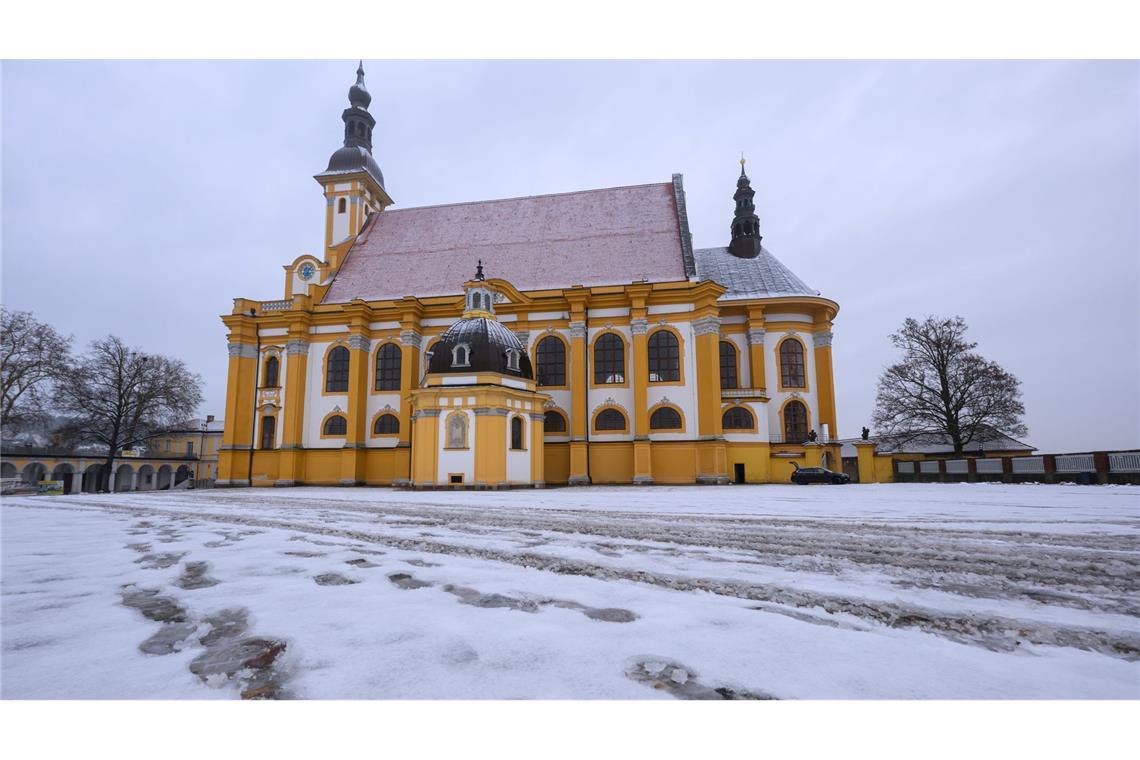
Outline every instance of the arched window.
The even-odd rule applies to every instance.
[[[553,336],[548,336],[540,340],[536,348],[536,377],[538,386],[566,386],[566,357],[565,344],[560,338]]]
[[[612,408],[607,408],[598,413],[595,419],[595,429],[599,431],[623,431],[627,428],[625,415],[619,410]]]
[[[520,450],[524,448],[523,441],[523,422],[522,418],[518,416],[514,416],[511,420],[511,449]]]
[[[467,415],[461,412],[454,412],[447,418],[446,431],[446,448],[451,449],[467,449]]]
[[[783,411],[784,433],[785,443],[802,443],[808,439],[807,409],[801,401],[793,400],[785,405]]]
[[[738,373],[737,350],[734,344],[729,341],[720,341],[719,345],[720,363],[720,388],[725,389],[738,389]]]
[[[401,379],[401,349],[393,343],[384,343],[377,352],[375,374],[375,390],[399,390]]]
[[[520,353],[517,349],[512,348],[505,350],[506,360],[506,367],[508,370],[519,371],[519,363]]]
[[[597,339],[594,349],[594,377],[595,384],[621,384],[625,382],[625,371],[624,367],[625,351],[625,344],[621,337],[614,333],[604,333]]]
[[[544,432],[548,434],[551,433],[565,433],[567,430],[567,422],[565,417],[558,411],[547,411],[544,416]]]
[[[262,419],[260,448],[266,450],[275,448],[275,424],[276,418],[273,416],[264,416]]]
[[[374,434],[379,435],[395,435],[399,433],[399,420],[395,415],[386,413],[379,416],[374,423],[373,430]]]
[[[338,214],[342,214],[346,212],[347,200],[343,197],[338,200]]]
[[[653,333],[648,339],[648,356],[649,382],[672,382],[680,379],[680,352],[677,337],[670,331],[663,328]]]
[[[325,421],[323,429],[323,434],[327,436],[344,436],[347,432],[347,422],[345,417],[339,415],[335,415],[330,417]]]
[[[453,354],[452,367],[465,367],[470,366],[469,355],[470,353],[468,344],[457,344],[452,350]]]
[[[343,346],[337,346],[331,350],[327,356],[326,365],[326,392],[347,392],[348,388],[349,366],[349,350]]]
[[[650,418],[650,428],[653,430],[680,430],[682,427],[682,420],[680,415],[677,410],[671,407],[661,407],[654,411]]]
[[[806,387],[805,380],[804,351],[803,346],[797,339],[789,338],[782,342],[779,349],[779,354],[781,374],[781,387],[802,388]]]
[[[264,380],[263,387],[270,388],[274,388],[279,386],[279,359],[275,356],[271,356],[265,361],[264,374]]]
[[[722,418],[722,428],[725,430],[751,430],[755,428],[755,421],[753,415],[747,408],[741,406],[737,406],[729,409],[724,412]]]

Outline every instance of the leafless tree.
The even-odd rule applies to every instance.
[[[110,336],[93,342],[88,353],[78,358],[60,377],[56,386],[56,402],[78,437],[106,448],[106,461],[103,468],[101,488],[107,490],[115,457],[124,449],[141,443],[151,436],[170,430],[191,416],[202,400],[201,378],[188,370],[180,360],[158,355],[148,355],[128,347],[118,337]]]
[[[905,441],[929,434],[949,439],[959,455],[970,442],[987,440],[1000,432],[1014,436],[1024,436],[1027,431],[1021,420],[1025,410],[1020,398],[1020,381],[996,363],[985,359],[972,351],[978,344],[965,340],[967,325],[961,317],[947,318],[928,316],[921,322],[909,317],[901,329],[890,336],[892,343],[903,352],[903,360],[886,368],[879,379],[874,420],[878,432]]]
[[[0,307],[0,416],[0,424],[6,434],[11,434],[43,422],[46,417],[46,404],[50,398],[52,380],[70,360],[71,336],[64,337],[48,324],[38,321],[30,311],[14,311]]]

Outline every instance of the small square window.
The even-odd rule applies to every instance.
[[[459,474],[451,474],[450,477],[450,484],[463,484],[463,475]]]

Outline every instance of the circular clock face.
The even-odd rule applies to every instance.
[[[311,279],[315,272],[315,266],[310,262],[305,262],[299,269],[298,273],[301,279],[307,281]]]

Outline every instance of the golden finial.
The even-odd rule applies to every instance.
[[[745,156],[743,151],[742,150],[740,161],[741,166],[744,167],[744,166],[746,162]]]

